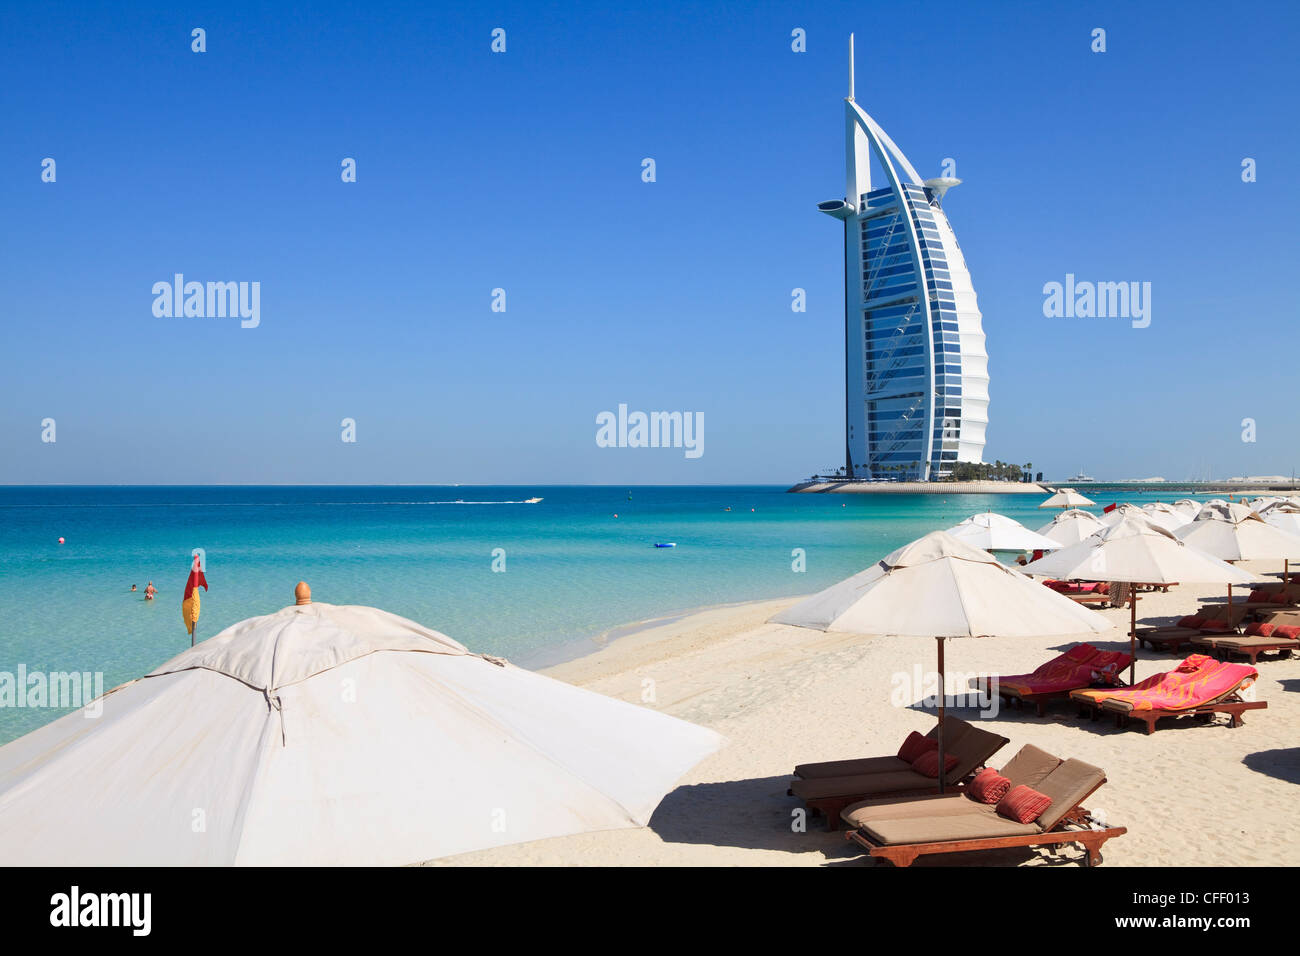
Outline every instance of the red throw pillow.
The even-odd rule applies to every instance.
[[[997,805],[996,812],[1000,815],[1025,825],[1036,819],[1052,805],[1052,799],[1024,785],[1018,785],[1010,790]]]
[[[1271,602],[1273,598],[1269,593],[1262,590],[1257,589],[1251,591],[1247,600],[1248,603],[1266,603]]]
[[[938,743],[935,738],[927,737],[916,732],[910,732],[897,754],[898,758],[912,764],[917,758],[930,751],[937,751]]]
[[[1232,631],[1232,627],[1227,621],[1207,620],[1201,623],[1199,629],[1206,632],[1219,633],[1226,633]]]
[[[1181,618],[1177,623],[1178,627],[1195,629],[1200,627],[1204,621],[1204,617],[1195,615],[1191,615]]]
[[[1007,778],[1000,775],[993,768],[985,768],[975,775],[968,786],[967,793],[975,801],[990,805],[996,805],[1005,797],[1011,786],[1011,781]]]
[[[1275,631],[1275,625],[1266,622],[1262,623],[1258,622],[1249,624],[1244,632],[1246,636],[1255,636],[1268,637]]]
[[[938,753],[936,749],[923,754],[911,763],[912,769],[925,776],[937,779],[939,775],[938,766]],[[945,774],[953,769],[959,761],[957,757],[951,754],[945,754]]]
[[[1286,625],[1275,627],[1274,634],[1278,636],[1290,639],[1300,639],[1300,626]]]

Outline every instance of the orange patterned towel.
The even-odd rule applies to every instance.
[[[1184,710],[1212,702],[1233,691],[1249,685],[1258,675],[1257,670],[1249,665],[1217,661],[1205,655],[1190,655],[1174,670],[1145,680],[1131,689],[1102,692],[1100,699],[1127,701],[1134,710]]]

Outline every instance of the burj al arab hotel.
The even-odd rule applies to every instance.
[[[961,181],[947,176],[923,181],[898,147],[854,99],[853,40],[849,41],[849,94],[846,100],[846,197],[819,203],[819,210],[844,222],[846,388],[846,474],[851,477],[932,480],[949,475],[955,463],[982,461],[989,403],[987,357],[980,313],[966,262],[941,205],[947,190]],[[884,177],[873,186],[872,159]]]

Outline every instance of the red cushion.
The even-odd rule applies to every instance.
[[[1300,626],[1290,625],[1285,625],[1281,626],[1276,626],[1273,633],[1278,636],[1290,639],[1300,639]]]
[[[898,758],[911,764],[919,757],[929,751],[937,751],[938,743],[935,738],[927,737],[916,732],[910,732],[897,754]]]
[[[936,749],[923,754],[911,763],[912,769],[925,776],[937,779],[939,775],[938,768],[938,754]],[[956,766],[960,759],[954,755],[945,753],[945,774]]]
[[[1011,781],[1007,778],[1000,775],[993,768],[985,768],[975,775],[968,786],[967,793],[975,801],[990,805],[998,804],[1005,797],[1011,786]]]
[[[1244,632],[1246,636],[1255,636],[1268,637],[1275,631],[1275,625],[1268,623],[1257,623],[1250,623],[1246,628]]]
[[[1205,620],[1203,616],[1193,615],[1189,615],[1180,619],[1177,623],[1178,627],[1195,629],[1200,627]]]
[[[1052,805],[1052,799],[1024,785],[1018,785],[1010,790],[997,805],[996,813],[1025,825],[1036,819]]]
[[[1203,631],[1217,633],[1227,633],[1233,630],[1232,625],[1225,621],[1211,620],[1206,620],[1201,623],[1199,629]]]
[[[1270,603],[1277,600],[1277,596],[1261,589],[1256,589],[1251,591],[1247,599],[1247,603]]]
[[[1103,595],[1108,595],[1110,592],[1110,585],[1107,583],[1099,583],[1096,587],[1096,592]]]

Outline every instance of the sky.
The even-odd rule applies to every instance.
[[[282,10],[244,3],[77,6],[51,2],[0,13],[0,483],[784,483],[843,464],[843,295],[841,226],[815,209],[843,192],[847,33],[857,33],[857,99],[926,177],[951,158],[962,181],[943,202],[974,279],[991,361],[987,458],[1030,463],[1048,476],[1197,478],[1291,473],[1300,463],[1295,367],[1297,178],[1296,4],[842,3],[321,4]],[[1045,317],[1044,284],[1076,280],[1151,283],[1151,324],[1136,329],[1128,319]],[[230,317],[156,316],[154,286],[181,272],[188,281],[259,282],[257,327]],[[682,411],[704,421],[699,449],[601,447],[596,418],[624,403],[631,411]],[[793,289],[806,291],[806,312],[792,311]]]

